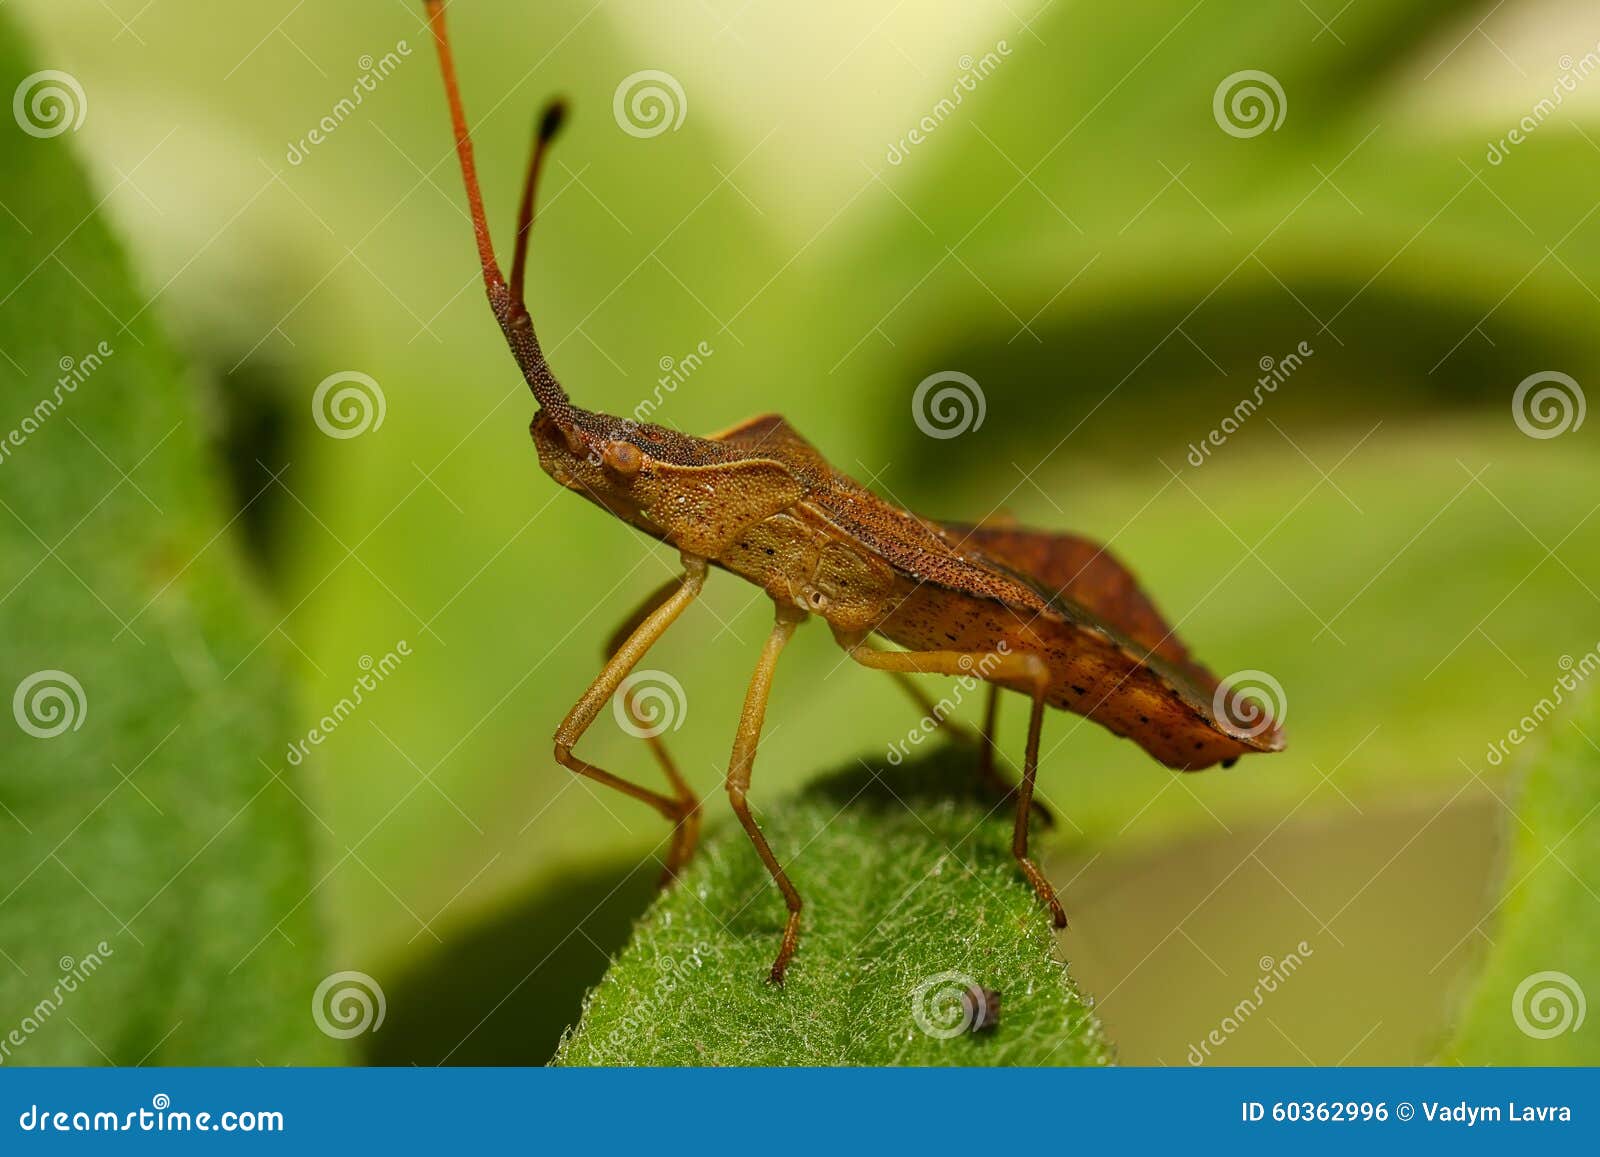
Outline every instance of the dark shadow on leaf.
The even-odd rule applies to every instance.
[[[1361,434],[1378,421],[1437,419],[1462,410],[1506,407],[1512,388],[1536,366],[1585,364],[1593,348],[1579,326],[1567,332],[1505,310],[1493,346],[1473,331],[1487,306],[1471,295],[1450,298],[1350,284],[1302,270],[1292,272],[1298,303],[1271,281],[1218,292],[1197,310],[1190,288],[1043,317],[1026,332],[962,331],[958,325],[931,327],[953,338],[918,355],[902,376],[911,383],[938,369],[957,368],[977,379],[985,398],[985,421],[953,442],[926,437],[903,419],[899,459],[932,487],[948,488],[951,470],[990,471],[995,462],[1033,462],[1055,450],[1057,464],[1068,459],[1147,463],[1154,457],[1181,471],[1187,454],[1249,398],[1254,406],[1229,439],[1229,454],[1243,447],[1295,454],[1270,423],[1292,437],[1335,421]],[[901,410],[906,398],[896,392],[890,400]],[[1316,318],[1333,322],[1327,333]]]
[[[578,1020],[584,993],[602,977],[613,955],[627,942],[635,920],[653,898],[658,867],[653,863],[579,871],[529,896],[446,942],[388,990],[388,1016],[381,1030],[366,1037],[368,1063],[379,1065],[539,1065],[549,1061],[564,1030]]]
[[[809,788],[807,793],[877,815],[891,815],[912,818],[916,807],[959,801],[981,802],[996,807],[1009,807],[998,793],[985,789],[977,773],[978,750],[974,745],[929,737],[921,750],[896,765],[885,758],[861,759],[855,766],[824,777]]]

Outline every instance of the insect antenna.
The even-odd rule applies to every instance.
[[[490,235],[445,20],[445,0],[424,0],[428,21],[437,50],[453,127],[455,146],[464,182],[482,273],[490,305],[522,373],[540,406],[562,427],[571,426],[574,418],[572,405],[545,358],[522,297],[528,233],[532,223],[534,195],[545,149],[563,121],[563,105],[551,104],[541,116],[520,210],[511,286],[507,285],[496,258]]]
[[[540,116],[531,153],[518,215],[518,226],[509,291],[518,308],[526,314],[524,290],[529,235],[534,221],[537,188],[548,146],[560,130],[566,115],[566,105],[558,99],[547,104]]]

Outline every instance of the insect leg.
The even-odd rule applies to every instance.
[[[698,819],[692,795],[685,785],[676,799],[629,782],[574,755],[573,748],[636,664],[700,592],[705,582],[707,565],[704,560],[684,556],[685,574],[678,587],[643,617],[611,655],[604,668],[558,728],[554,738],[555,760],[574,772],[615,789],[654,808],[675,825],[674,845],[668,860],[668,871],[675,871],[687,857],[680,833],[689,832],[689,848]]]
[[[1066,927],[1066,916],[1047,879],[1028,856],[1028,824],[1032,807],[1039,742],[1049,672],[1042,659],[1031,653],[932,651],[877,651],[866,645],[863,639],[840,636],[839,640],[854,661],[877,670],[962,676],[987,671],[981,676],[995,685],[1025,685],[1033,701],[1022,780],[1017,788],[1017,813],[1013,841],[1013,854],[1041,900],[1049,907],[1057,927]]]
[[[1017,786],[995,768],[995,758],[999,751],[997,740],[998,707],[1000,688],[998,684],[991,683],[988,688],[983,727],[980,739],[979,774],[980,781],[1009,799],[1014,797]],[[1056,822],[1053,812],[1042,803],[1035,800],[1032,806],[1033,811],[1047,829],[1055,829]]]
[[[925,717],[934,721],[938,726],[949,730],[959,736],[962,740],[976,744],[980,743],[980,737],[975,734],[962,722],[950,716],[927,694],[925,690],[904,672],[894,671],[890,673],[895,682],[901,686],[922,712]]]
[[[983,782],[999,788],[1009,794],[1011,787],[994,768],[999,694],[1000,687],[991,683],[988,688],[979,758],[979,777]]]
[[[693,856],[699,835],[701,816],[700,802],[680,772],[660,736],[649,732],[631,700],[623,704],[630,717],[645,732],[644,739],[672,787],[676,799],[684,810],[674,829],[673,839],[660,881],[662,887],[669,885]],[[655,591],[613,632],[603,654],[608,660],[618,653],[638,628],[680,589],[684,580],[673,577]]]
[[[1036,892],[1052,913],[1054,923],[1057,928],[1067,927],[1066,915],[1050,883],[1028,855],[1029,817],[1034,789],[1043,713],[1045,704],[1043,687],[1034,694],[1022,777],[1017,790],[1017,807],[1012,846],[1013,854],[1025,875],[1033,885]]]
[[[788,916],[779,951],[769,974],[769,982],[781,985],[789,962],[797,947],[802,900],[780,865],[750,811],[747,796],[754,759],[759,741],[777,659],[802,617],[780,607],[778,618],[764,646],[748,688],[727,774],[726,787],[732,807],[785,900]]]
[[[942,711],[928,694],[904,671],[890,671],[891,675],[913,700],[927,717],[958,735],[963,740],[972,743],[979,748],[978,777],[984,788],[1009,799],[1014,795],[1016,785],[995,768],[997,714],[1000,687],[996,684],[989,684],[982,733],[974,733],[969,727]],[[1055,828],[1055,816],[1041,803],[1036,803],[1033,808],[1047,828]]]

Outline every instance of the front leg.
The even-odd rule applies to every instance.
[[[575,756],[573,749],[608,701],[645,653],[651,648],[702,590],[708,568],[705,560],[684,555],[685,574],[679,585],[652,607],[613,650],[602,671],[566,717],[554,736],[556,761],[578,774],[604,784],[652,807],[674,824],[674,840],[665,869],[674,875],[692,850],[692,837],[697,826],[698,804],[666,760],[677,798],[669,797],[626,780]]]
[[[658,884],[663,889],[673,883],[692,857],[698,841],[701,818],[700,802],[668,751],[664,740],[638,713],[635,701],[624,695],[623,708],[639,731],[665,775],[683,812],[674,828],[671,845]],[[672,598],[682,587],[684,581],[681,577],[668,580],[649,595],[611,635],[603,654],[607,660],[616,655],[646,620]]]

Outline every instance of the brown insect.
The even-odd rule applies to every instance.
[[[530,428],[542,468],[559,483],[681,552],[685,574],[654,593],[611,639],[606,665],[554,734],[556,761],[649,805],[675,825],[663,882],[672,880],[693,854],[701,805],[657,738],[649,743],[671,786],[671,795],[647,789],[579,758],[573,749],[633,668],[700,592],[713,564],[761,587],[773,600],[777,617],[752,676],[735,738],[725,785],[732,807],[785,900],[789,914],[769,980],[779,984],[797,947],[802,901],[750,812],[747,794],[775,667],[796,626],[813,615],[823,619],[852,660],[904,679],[908,673],[971,675],[990,685],[979,773],[991,778],[996,690],[1002,687],[1029,696],[1031,713],[1021,778],[1015,787],[1014,857],[1060,928],[1067,920],[1053,889],[1028,854],[1029,824],[1044,707],[1081,714],[1134,741],[1166,766],[1189,771],[1284,747],[1277,723],[1259,712],[1234,719],[1234,699],[1214,675],[1193,660],[1128,571],[1093,541],[1004,525],[941,524],[895,507],[837,470],[778,415],[761,416],[706,439],[582,409],[572,404],[545,359],[523,297],[527,249],[542,161],[565,113],[555,102],[541,115],[521,199],[510,281],[503,277],[492,248],[440,0],[424,0],[439,55],[482,270],[492,310],[539,407]],[[876,634],[906,649],[886,652],[868,644]]]

